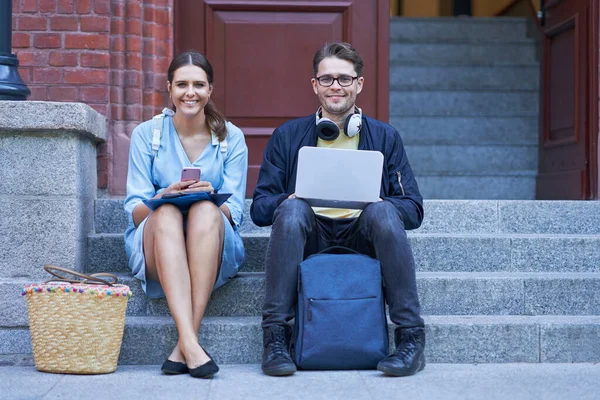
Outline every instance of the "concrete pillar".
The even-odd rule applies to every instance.
[[[96,145],[106,139],[106,122],[104,117],[85,104],[71,103],[16,101],[0,101],[0,278],[29,278],[33,281],[45,280],[48,274],[41,269],[44,264],[51,263],[83,271],[87,253],[87,235],[93,228],[94,201],[97,189]]]

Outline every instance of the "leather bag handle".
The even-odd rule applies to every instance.
[[[50,282],[66,282],[70,283],[93,284],[112,286],[118,283],[118,279],[115,275],[108,273],[98,273],[87,275],[62,267],[49,264],[43,267],[44,270],[55,277],[44,282],[46,284]],[[74,276],[81,279],[67,278],[68,275]],[[66,277],[65,274],[68,274]]]

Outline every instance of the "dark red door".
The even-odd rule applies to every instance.
[[[366,114],[387,122],[389,110],[389,0],[350,0],[338,1],[316,0],[305,1],[287,0],[251,0],[243,1],[221,0],[183,0],[175,2],[175,52],[194,49],[206,54],[215,69],[214,101],[230,120],[244,131],[249,149],[249,166],[247,196],[251,196],[255,186],[265,145],[275,127],[290,119],[305,116],[317,110],[318,103],[310,84],[312,73],[312,58],[316,50],[326,42],[347,41],[353,44],[364,60],[365,88],[356,101]]]
[[[543,43],[540,128],[539,171],[536,190],[538,199],[584,199],[597,198],[597,134],[598,130],[597,99],[598,88],[597,71],[598,65],[596,44],[598,8],[595,0],[555,0],[546,2]]]

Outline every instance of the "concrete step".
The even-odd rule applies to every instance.
[[[390,122],[399,132],[405,145],[474,145],[523,145],[538,146],[538,122],[537,117],[433,117],[392,117]]]
[[[429,363],[543,363],[600,362],[600,346],[598,339],[600,332],[600,316],[425,316],[427,341],[426,354]],[[203,322],[199,336],[200,344],[209,351],[218,363],[260,363],[262,352],[262,336],[259,317],[206,317]],[[175,345],[177,338],[175,326],[170,317],[127,317],[119,364],[161,364]],[[31,353],[30,337],[27,328],[0,329],[0,354],[24,354]]]
[[[513,234],[549,234],[596,235],[600,234],[600,201],[531,201],[509,200],[429,200],[424,200],[425,218],[421,227],[412,233],[433,233],[476,234],[496,233]],[[122,198],[96,199],[95,218],[96,233],[123,233],[127,225],[127,221]],[[245,204],[244,221],[240,231],[246,234],[269,234],[270,228],[259,228],[254,225],[249,216],[251,200],[247,199]]]
[[[538,102],[539,94],[535,92],[501,92],[437,91],[404,91],[392,90],[390,94],[390,116],[416,117],[431,116],[449,116],[472,117],[478,116],[503,117],[534,117],[538,115]]]
[[[538,273],[494,272],[476,273],[454,272],[418,272],[417,277],[417,286],[423,315],[600,315],[600,273]],[[260,316],[264,301],[265,285],[265,273],[241,273],[212,294],[205,316],[235,317]],[[19,297],[22,287],[32,281],[14,280],[0,280],[0,303],[5,311],[0,318],[0,326],[9,327],[24,326],[28,325],[25,299]],[[120,282],[129,286],[134,294],[128,305],[127,314],[131,316],[171,316],[165,299],[150,299],[145,296],[139,282],[128,274],[118,274]]]
[[[600,272],[600,236],[596,235],[514,234],[501,234],[426,233],[408,232],[418,272],[491,272],[498,271],[531,272]],[[90,273],[111,271],[129,273],[128,264],[123,244],[122,234],[95,234],[88,238],[89,258],[86,271]],[[247,233],[243,235],[246,251],[246,262],[240,271],[251,272],[264,271],[264,261],[269,235],[264,233]],[[485,224],[485,220],[480,220],[480,224]],[[429,228],[424,226],[425,232]]]
[[[390,66],[394,67],[400,65],[424,65],[445,67],[450,66],[498,66],[502,65],[511,66],[538,66],[539,60],[534,42],[530,41],[518,43],[451,43],[446,41],[415,43],[390,43]]]
[[[489,146],[445,145],[406,145],[405,149],[412,168],[416,175],[423,174],[476,174],[496,173],[509,174],[517,172],[530,172],[534,175],[537,168],[537,147],[531,146],[509,146],[493,145]]]
[[[530,31],[530,24],[526,18],[519,17],[485,18],[479,17],[473,18],[455,17],[419,18],[394,17],[390,18],[390,42],[403,41],[438,41],[493,42],[518,41],[527,39]]]
[[[401,65],[391,64],[390,69],[390,90],[472,90],[477,91],[492,90],[537,91],[539,87],[539,67],[535,65],[529,66],[457,66]]]
[[[416,176],[422,196],[431,199],[496,199],[531,200],[535,199],[535,192],[536,176],[535,172],[508,172],[504,174],[500,171],[492,174],[439,174],[431,173],[426,175],[417,173]]]

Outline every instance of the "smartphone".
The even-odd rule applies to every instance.
[[[181,181],[185,181],[190,180],[200,181],[201,173],[201,169],[197,167],[187,167],[182,169],[181,177]]]

